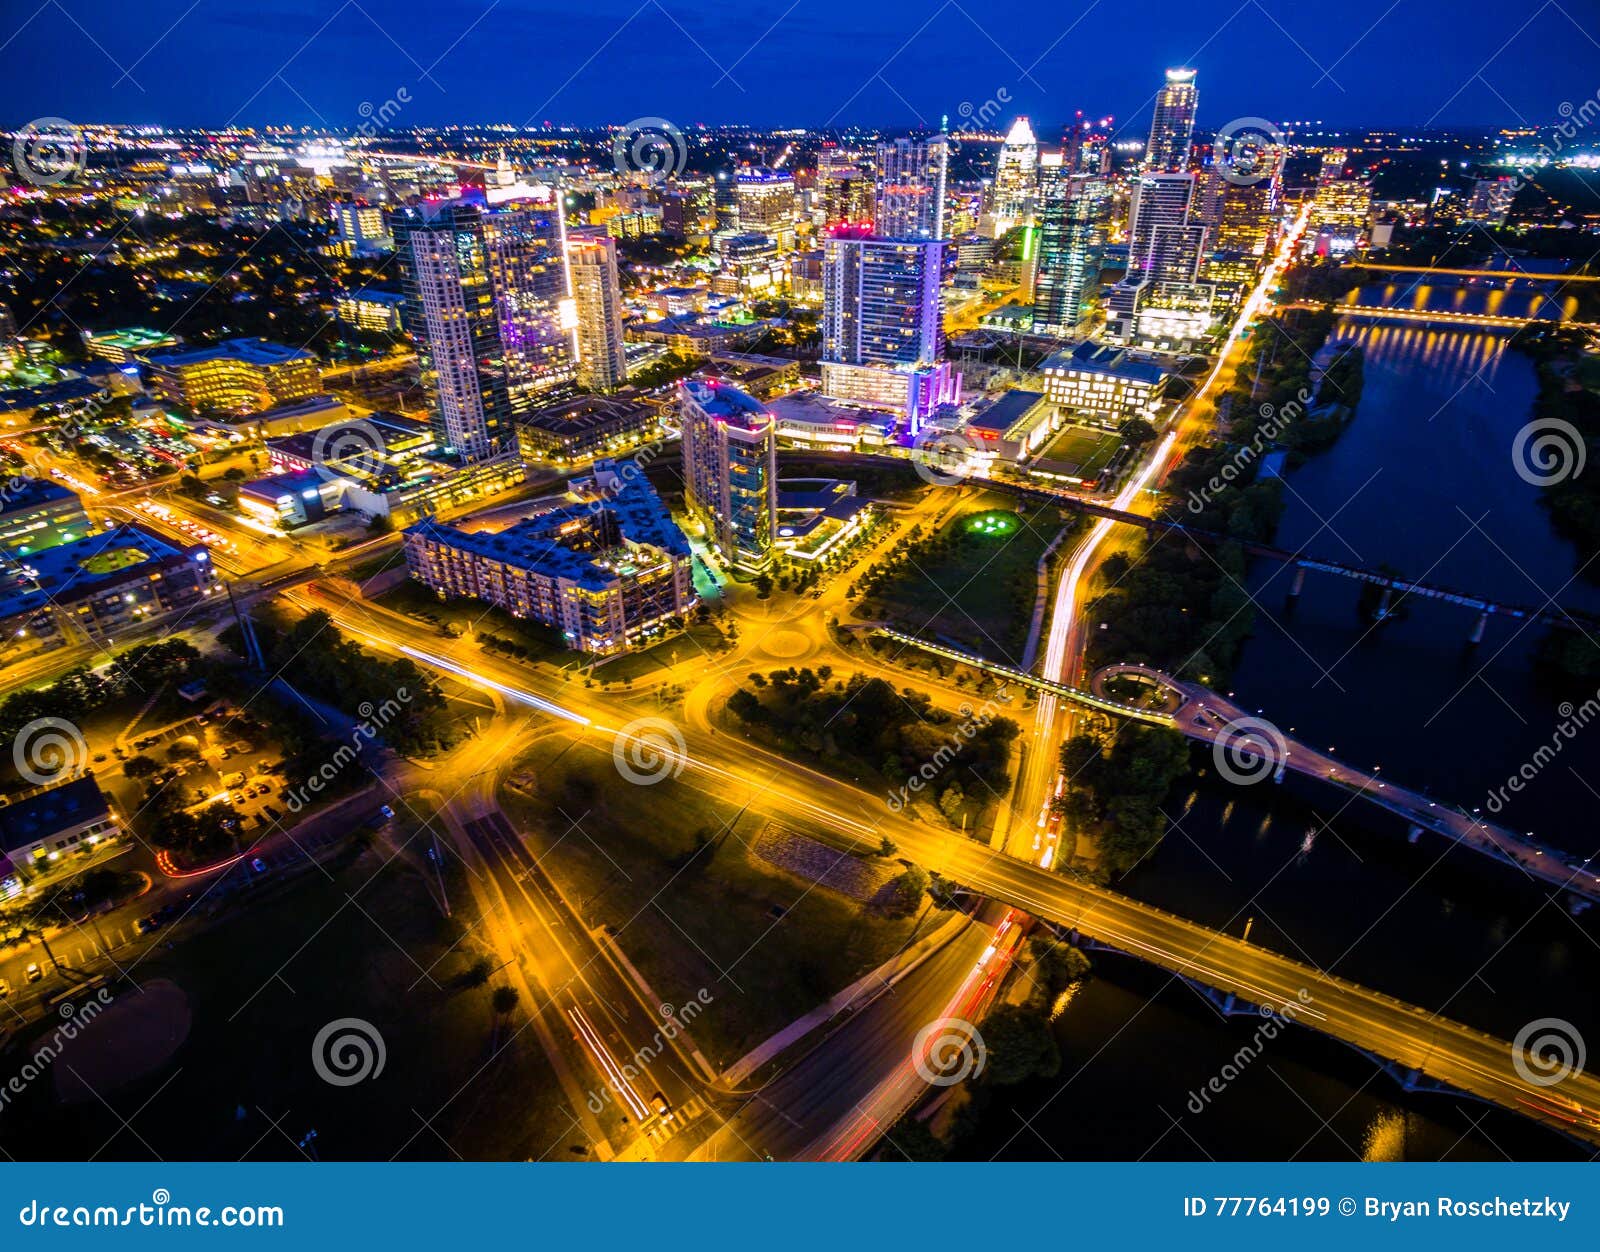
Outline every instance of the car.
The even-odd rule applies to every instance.
[[[662,1092],[658,1090],[651,1096],[651,1104],[657,1114],[664,1120],[670,1120],[672,1116],[671,1106]]]
[[[379,813],[384,820],[391,820],[394,816],[394,810],[388,805],[380,806]]]
[[[251,859],[251,867],[254,872],[258,874],[262,874],[267,872],[268,866],[260,857]]]
[[[27,981],[31,983],[39,981],[43,978],[43,971],[37,962],[32,962],[27,965],[25,973]]]

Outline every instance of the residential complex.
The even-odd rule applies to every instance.
[[[771,563],[776,529],[777,486],[776,423],[772,413],[743,391],[713,380],[689,379],[679,384],[678,393],[685,504],[723,560],[738,568],[757,572]]]

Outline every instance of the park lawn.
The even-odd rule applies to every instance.
[[[518,618],[499,608],[474,599],[461,598],[442,600],[432,591],[418,583],[408,580],[378,595],[373,602],[391,611],[434,623],[442,629],[453,627],[468,635],[491,635],[511,642],[527,650],[526,660],[532,663],[544,662],[563,669],[581,666],[586,659],[566,647],[558,632],[540,623]]]
[[[940,533],[941,548],[937,555],[904,561],[877,593],[864,599],[863,611],[913,635],[943,641],[1003,663],[1020,664],[1037,596],[1037,563],[1062,523],[1054,510],[1035,509],[1023,514],[1007,508],[975,508],[953,516]],[[990,525],[991,519],[1011,519],[1010,524]]]
[[[704,988],[714,999],[692,1027],[696,1040],[719,1070],[898,951],[914,931],[912,919],[890,919],[856,901],[783,872],[748,852],[748,844],[768,820],[738,807],[751,797],[743,788],[713,799],[687,775],[650,785],[629,785],[619,777],[609,749],[563,736],[551,736],[520,760],[514,774],[536,778],[533,795],[507,790],[501,798],[515,826],[530,835],[545,868],[591,928],[607,924],[624,952],[664,1002],[685,1004]],[[685,865],[700,831],[717,841]]]
[[[707,665],[713,664],[722,654],[724,636],[716,623],[693,623],[681,634],[671,636],[636,652],[625,653],[597,666],[594,671],[595,678],[602,682],[638,680],[659,676],[667,671],[675,662],[700,661]]]
[[[193,1023],[187,1039],[166,1067],[104,1095],[124,1118],[149,1102],[129,1133],[103,1103],[55,1106],[47,1077],[25,1093],[34,1114],[0,1122],[0,1143],[15,1158],[83,1159],[102,1147],[105,1159],[302,1159],[295,1145],[312,1128],[320,1159],[505,1159],[570,1157],[563,1097],[519,1003],[500,1033],[505,1046],[493,1056],[490,993],[499,981],[469,988],[462,975],[482,954],[458,924],[444,919],[416,870],[359,841],[324,862],[329,872],[278,870],[236,892],[209,917],[215,890],[181,923],[131,971],[140,984],[168,978],[186,992]],[[377,1027],[386,1051],[381,1074],[354,1085],[337,1087],[324,1082],[312,1064],[313,1041],[325,1024],[356,1017]],[[457,883],[452,899],[467,898],[466,883]],[[401,805],[397,827],[412,819]],[[138,994],[124,985],[118,997]]]

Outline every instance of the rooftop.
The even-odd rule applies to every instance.
[[[195,348],[149,353],[146,359],[150,365],[160,368],[178,368],[221,360],[232,360],[263,367],[279,365],[297,361],[314,362],[316,358],[311,352],[263,339],[237,338]]]
[[[139,524],[130,522],[101,533],[51,547],[8,563],[0,583],[0,598],[11,615],[36,612],[50,602],[71,602],[132,581],[146,581],[149,563],[187,558],[199,562],[209,562],[209,554],[204,545],[180,547]]]
[[[85,776],[0,808],[0,848],[8,853],[24,849],[59,832],[109,817],[107,801],[92,776]]]
[[[1024,417],[1036,406],[1046,399],[1043,393],[1023,390],[1012,390],[1004,394],[970,419],[967,425],[975,428],[993,430],[1003,433]]]
[[[1155,364],[1131,358],[1126,350],[1085,340],[1068,353],[1058,353],[1046,359],[1039,368],[1044,371],[1076,371],[1123,378],[1154,386],[1167,377],[1167,371]]]
[[[62,484],[43,478],[18,478],[13,479],[6,491],[0,493],[0,514],[20,513],[49,503],[77,499],[76,493]]]

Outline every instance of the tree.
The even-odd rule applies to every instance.
[[[123,766],[123,772],[126,777],[136,781],[149,778],[159,771],[159,764],[149,756],[141,754],[128,759]]]
[[[507,1016],[513,1011],[519,1000],[519,994],[515,988],[508,985],[504,985],[495,988],[491,995],[491,1006],[494,1013],[498,1016]]]
[[[982,1035],[988,1054],[987,1072],[996,1085],[1014,1085],[1035,1077],[1050,1078],[1059,1073],[1061,1057],[1057,1043],[1046,1018],[1035,1009],[1007,1004],[996,1009],[983,1024]]]
[[[897,850],[897,846],[889,837],[885,836],[881,839],[878,851],[878,856],[885,858],[889,858],[894,856]]]
[[[939,807],[941,812],[952,825],[959,825],[963,806],[965,802],[965,796],[958,782],[953,782],[939,797]]]

